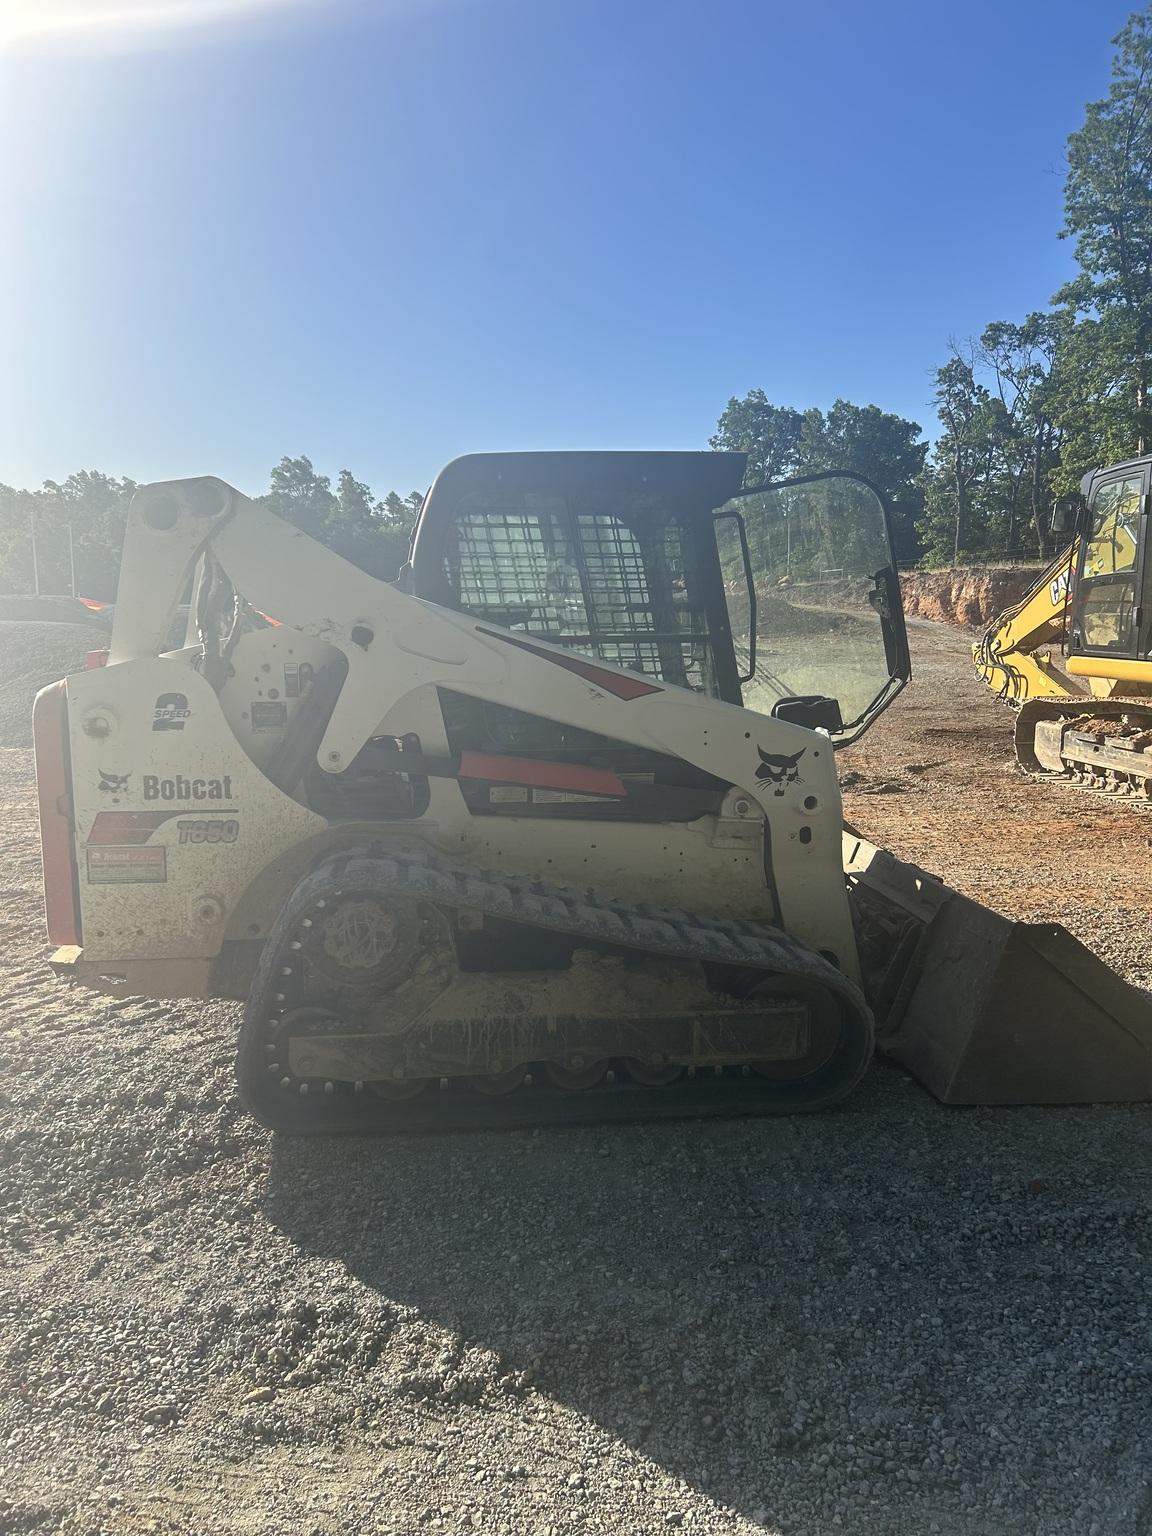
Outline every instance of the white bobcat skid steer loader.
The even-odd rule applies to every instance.
[[[57,970],[87,986],[125,994],[246,999],[238,1067],[245,1101],[264,1124],[293,1133],[650,1114],[817,1109],[848,1093],[869,1064],[876,1011],[886,1039],[945,1098],[1029,1098],[1037,1043],[1003,1018],[996,982],[951,1018],[940,979],[955,962],[956,924],[940,949],[934,938],[959,899],[855,840],[846,882],[835,748],[858,737],[909,678],[908,655],[884,507],[873,487],[853,476],[822,476],[744,492],[742,455],[579,453],[474,455],[451,463],[432,485],[400,585],[380,583],[214,478],[157,484],[138,491],[130,513],[108,662],[42,692],[35,721],[48,920]],[[1040,1097],[1082,1098],[1085,1063],[1097,1061],[1092,1097],[1144,1097],[1149,1077],[1144,1003],[1113,977],[1120,1010],[1087,1017],[1063,982],[1053,987],[1061,1046]],[[976,944],[996,972],[1017,929],[979,908],[987,923]],[[173,615],[194,583],[188,644],[166,650]],[[1016,943],[1013,982],[1047,959]]]

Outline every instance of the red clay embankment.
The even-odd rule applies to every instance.
[[[1043,567],[1034,566],[972,567],[956,567],[902,572],[900,577],[905,611],[908,615],[970,627],[980,627],[988,623],[1006,608],[1019,600],[1031,587]]]

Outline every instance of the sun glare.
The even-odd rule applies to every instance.
[[[61,43],[112,44],[145,36],[189,30],[220,22],[253,18],[260,14],[297,8],[302,0],[0,0],[0,46],[18,43]]]

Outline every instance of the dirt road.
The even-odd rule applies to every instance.
[[[1152,1116],[1142,1110],[944,1111],[897,1070],[879,1065],[847,1107],[811,1118],[320,1143],[276,1142],[243,1119],[231,1090],[233,1008],[101,1001],[59,991],[43,967],[30,754],[0,752],[0,1236],[7,1248],[0,1287],[0,1532],[186,1533],[661,1532],[1001,1536],[1145,1536],[1152,1515],[1148,1266]],[[849,812],[867,834],[1015,912],[1059,917],[1146,985],[1152,813],[1022,781],[1008,774],[1009,718],[968,679],[963,635],[917,626],[918,683],[847,761]]]

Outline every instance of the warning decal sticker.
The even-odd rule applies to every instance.
[[[167,880],[165,846],[158,845],[121,847],[91,846],[86,847],[87,863],[87,879],[90,884],[109,883],[159,883]]]

